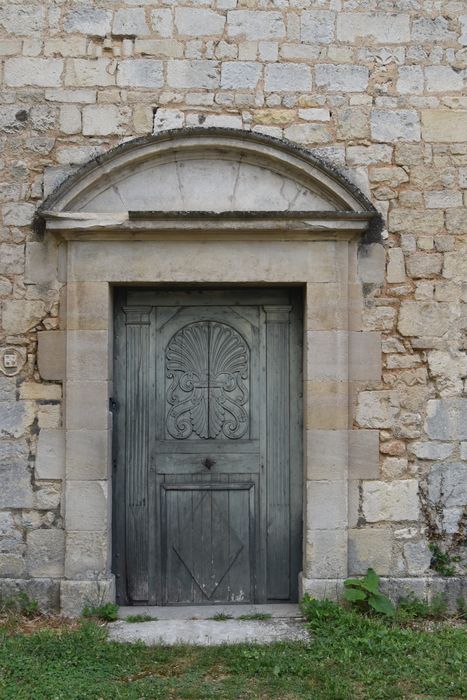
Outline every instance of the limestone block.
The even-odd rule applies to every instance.
[[[18,440],[14,441],[0,440],[0,508],[4,509],[9,508],[31,508],[33,503],[33,497],[31,483],[31,477],[28,465],[29,449],[25,440]]]
[[[438,391],[442,397],[455,396],[462,393],[462,379],[466,377],[467,373],[467,357],[465,352],[449,352],[437,350],[433,350],[428,353],[428,364],[431,376],[435,378]]]
[[[67,531],[88,531],[99,532],[106,531],[109,523],[108,514],[109,505],[107,500],[108,496],[107,482],[101,481],[68,481],[66,485],[66,508],[65,515]]]
[[[375,430],[361,430],[349,430],[349,478],[354,479],[377,479],[379,476],[379,431]]]
[[[164,82],[163,69],[163,65],[161,61],[145,58],[141,59],[128,59],[120,62],[117,71],[117,85],[124,87],[130,87],[157,88],[162,87]]]
[[[67,533],[67,540],[65,566],[65,574],[67,578],[76,580],[85,579],[96,580],[103,572],[107,571],[109,567],[108,560],[108,554],[109,546],[107,533],[97,532],[73,532],[71,531]]]
[[[443,255],[436,253],[415,252],[407,255],[407,272],[409,276],[416,279],[420,278],[424,279],[438,276],[441,272],[443,261]]]
[[[60,130],[66,134],[75,134],[81,132],[81,111],[77,106],[73,104],[65,105],[60,108],[60,118],[59,116]]]
[[[57,401],[52,403],[40,404],[37,413],[37,420],[39,429],[58,429],[62,427],[62,419],[61,406]]]
[[[435,65],[437,66],[429,66],[425,68],[426,90],[429,93],[444,93],[452,91],[459,91],[463,89],[463,78],[461,73],[457,72],[450,66]]]
[[[124,134],[130,115],[130,111],[126,108],[120,108],[115,105],[86,105],[83,110],[83,135],[88,136],[100,136],[114,134]]]
[[[396,84],[396,88],[399,93],[404,94],[414,95],[423,93],[424,85],[424,76],[422,67],[418,65],[409,65],[405,66],[400,66],[398,70],[398,79]]]
[[[32,241],[26,243],[25,271],[25,275],[24,279],[27,284],[51,284],[58,279],[58,248],[56,243],[50,236],[46,241],[42,242]]]
[[[181,88],[215,88],[219,86],[219,65],[217,61],[209,60],[173,60],[168,63],[167,74],[167,82],[170,87]]]
[[[306,543],[307,555],[306,559],[307,563],[305,571],[305,576],[318,578],[347,577],[347,534],[345,530],[332,530],[313,530],[307,532]]]
[[[368,568],[373,568],[379,576],[392,574],[391,567],[393,538],[391,530],[385,529],[362,528],[349,530],[348,556],[349,568],[349,575],[362,575],[366,574]]]
[[[69,617],[77,617],[81,615],[84,607],[89,606],[101,606],[108,602],[115,602],[115,585],[113,576],[95,581],[63,580],[60,584],[60,608],[63,615]]]
[[[235,61],[227,61],[222,63],[221,76],[221,87],[227,89],[241,89],[256,88],[262,72],[262,66],[260,63]]]
[[[349,332],[349,361],[348,374],[350,379],[355,381],[368,380],[379,380],[381,377],[381,360],[382,362],[381,335],[379,332]]]
[[[27,535],[27,540],[26,559],[28,572],[31,576],[57,578],[63,576],[64,564],[64,547],[65,533],[63,530],[49,529],[39,529],[31,531]]]
[[[348,440],[349,432],[346,430],[306,430],[306,454],[307,478],[311,480],[323,480],[328,479],[334,481],[346,478],[349,450]]]
[[[183,35],[199,37],[204,36],[216,36],[223,34],[225,22],[225,16],[222,15],[209,9],[186,7],[177,7],[175,10],[175,24],[179,34]]]
[[[68,430],[66,434],[66,471],[68,480],[79,480],[83,481],[104,480],[108,477],[111,452],[111,431],[101,430]]]
[[[361,391],[358,396],[356,419],[357,424],[366,428],[389,428],[393,427],[400,410],[400,398],[397,391]]]
[[[390,161],[392,151],[391,147],[384,144],[372,144],[368,146],[348,146],[346,150],[347,162],[348,166],[358,166],[375,164],[380,162],[384,163]]]
[[[59,602],[59,582],[53,579],[47,578],[21,579],[23,578],[4,578],[0,580],[0,595],[4,599],[17,597],[20,592],[24,591],[31,600],[36,600],[39,604],[39,609],[43,612],[58,612]]]
[[[66,424],[68,430],[79,429],[102,430],[107,430],[109,421],[108,400],[109,396],[108,391],[108,383],[104,381],[68,381],[66,387],[67,405]]]
[[[0,552],[0,577],[13,578],[21,578],[25,573],[25,564],[23,556],[20,554]],[[1,578],[0,580],[0,586],[1,584]]]
[[[281,38],[285,36],[285,28],[282,13],[273,11],[232,10],[227,13],[227,24],[228,36],[233,38],[238,37],[243,37],[249,40],[265,40]]]
[[[60,401],[62,397],[62,388],[60,384],[46,384],[42,383],[25,381],[19,385],[19,398],[26,400],[51,401]]]
[[[81,87],[108,86],[115,85],[115,76],[111,71],[111,60],[106,58],[88,59],[76,59],[68,60],[65,75],[65,85],[72,87]]]
[[[161,37],[167,38],[173,36],[173,22],[171,9],[165,8],[161,8],[159,9],[154,9],[151,14],[152,26],[156,34]]]
[[[307,429],[328,430],[334,430],[347,429],[349,421],[348,408],[348,395],[347,384],[343,382],[321,381],[306,381],[306,400],[305,425]]]
[[[306,328],[309,330],[343,330],[347,329],[348,321],[348,304],[346,298],[346,289],[337,283],[319,284],[308,283],[307,287],[306,296]]]
[[[2,208],[4,226],[29,226],[32,222],[35,211],[34,205],[26,202],[19,202],[17,203],[9,203]]]
[[[304,64],[284,63],[274,63],[266,66],[265,75],[265,90],[273,92],[306,92],[311,90],[312,82],[310,68]]]
[[[444,254],[444,260],[443,277],[447,277],[449,279],[463,281],[467,280],[467,256],[464,251],[454,251]]]
[[[37,35],[45,26],[45,8],[39,5],[28,4],[24,3],[18,4],[14,4],[3,3],[0,7],[0,24],[5,30],[8,33],[25,37]]]
[[[358,254],[358,271],[359,279],[364,283],[369,283],[380,284],[384,281],[385,269],[385,251],[383,246],[377,242],[373,244],[365,245],[360,246]]]
[[[408,42],[410,38],[410,31],[409,26],[410,19],[408,14],[403,14],[376,12],[340,12],[337,16],[337,36],[338,40],[354,44],[362,39],[369,39],[373,42],[379,44],[402,44]]]
[[[459,208],[447,209],[446,214],[446,229],[451,233],[458,235],[467,233],[467,207]]]
[[[425,140],[429,142],[462,142],[465,138],[465,134],[467,131],[467,112],[453,109],[439,110],[421,110],[422,124],[422,135]]]
[[[347,483],[343,480],[338,481],[324,480],[307,481],[307,527],[311,530],[334,530],[345,529],[347,526]]]
[[[313,144],[328,143],[331,139],[331,135],[326,125],[318,124],[297,124],[288,127],[285,129],[284,134],[287,139],[300,143]]]
[[[13,55],[21,53],[21,49],[22,45],[20,39],[4,39],[0,41],[0,55],[3,56]],[[0,23],[2,23],[2,19],[0,19]]]
[[[66,38],[49,38],[44,41],[44,55],[56,57],[58,56],[69,57],[86,56],[86,37],[68,37]]]
[[[456,32],[449,29],[449,21],[447,17],[440,15],[433,18],[425,16],[414,18],[412,26],[412,41],[415,43],[429,44],[430,48],[434,42],[455,41],[457,40]]]
[[[63,59],[51,58],[25,57],[10,58],[5,61],[4,76],[5,84],[12,87],[20,87],[28,85],[39,87],[60,87],[61,83],[61,76],[64,67],[64,63]]]
[[[158,39],[154,40],[148,39],[136,39],[135,44],[135,53],[140,53],[143,55],[150,55],[167,58],[183,58],[184,52],[184,44],[173,39]]]
[[[308,331],[306,335],[307,347],[306,345],[307,371],[306,377],[310,380],[323,380],[346,381],[348,377],[349,355],[349,337],[347,332],[341,331]]]
[[[368,111],[366,108],[351,107],[337,110],[336,109],[337,121],[337,132],[340,139],[360,139],[369,138],[370,133],[369,124]]]
[[[35,471],[37,479],[45,479],[54,480],[63,479],[65,471],[65,434],[63,430],[43,429],[39,434],[35,465]]]
[[[464,507],[467,502],[467,464],[464,462],[454,462],[452,463],[445,463],[433,466],[427,478],[428,496],[431,502],[435,504],[440,504],[447,509],[456,506]]]
[[[451,321],[448,303],[440,302],[428,302],[406,301],[401,304],[399,316],[398,329],[401,334],[405,336],[423,336],[439,337],[447,333],[451,325]]]
[[[317,64],[315,69],[316,83],[317,87],[324,87],[327,91],[334,92],[361,92],[367,89],[369,75],[369,71],[365,66],[351,65]]]
[[[382,464],[381,471],[383,478],[389,480],[393,480],[402,478],[407,475],[408,464],[408,460],[404,458],[398,457],[387,457]]]
[[[105,380],[109,379],[109,365],[108,360],[109,356],[108,331],[81,330],[75,331],[69,330],[67,333],[67,380],[90,380],[94,379]]]
[[[44,182],[43,184],[44,196],[48,196],[50,194],[76,170],[76,167],[65,167],[47,166],[44,170]]]
[[[415,110],[408,109],[390,110],[374,109],[371,113],[371,134],[373,139],[377,141],[389,142],[406,141],[420,141],[420,127],[418,115]]]
[[[428,191],[424,193],[424,198],[427,208],[449,208],[462,207],[462,194],[460,191],[440,190],[433,191]]]
[[[301,30],[300,35],[301,41],[313,44],[330,44],[334,39],[335,13],[325,10],[316,10],[312,11],[303,11],[300,18],[301,26]]]
[[[299,598],[301,599],[306,592],[310,597],[318,599],[337,601],[343,600],[344,583],[343,578],[335,579],[337,578],[329,579],[306,578],[301,573],[299,576]]]
[[[418,520],[419,516],[418,483],[414,478],[391,482],[373,481],[363,482],[363,511],[367,522],[394,521]]]
[[[45,306],[44,302],[37,300],[24,300],[10,299],[3,302],[3,315],[2,324],[5,332],[12,335],[25,333],[41,323],[45,314]]]
[[[419,542],[408,542],[404,545],[403,550],[404,558],[407,565],[407,570],[409,575],[420,576],[427,573],[429,569],[431,560],[431,552],[428,547],[426,542],[421,541]]]
[[[16,377],[6,377],[0,374],[0,402],[7,401],[15,401],[16,397]]]
[[[325,108],[306,108],[304,109],[299,109],[299,117],[307,121],[317,121],[321,122],[326,121],[330,121],[331,117],[329,109]]]
[[[24,246],[21,245],[2,243],[0,246],[0,272],[4,274],[21,274],[24,269]]]
[[[69,282],[67,286],[66,325],[69,330],[105,330],[109,328],[110,320],[110,309],[109,286],[107,283],[97,282]]]
[[[120,9],[115,12],[112,27],[112,34],[118,36],[140,36],[150,34],[145,19],[145,13],[144,8],[140,7],[141,8],[130,8]]]
[[[425,442],[418,442],[410,443],[408,450],[419,459],[424,460],[436,460],[436,461],[445,459],[451,455],[455,447],[455,443]]]
[[[66,335],[64,331],[55,331],[41,331],[37,333],[38,341],[38,354],[37,358],[39,373],[43,379],[57,381],[63,380],[65,376],[65,349]]]
[[[393,248],[388,250],[388,259],[386,276],[388,283],[398,283],[405,282],[406,278],[405,263],[403,251],[399,248]]]
[[[78,5],[65,14],[63,27],[66,33],[79,33],[92,36],[98,36],[105,37],[110,31],[112,12],[101,8],[90,5]]]

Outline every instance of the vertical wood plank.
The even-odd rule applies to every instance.
[[[267,489],[267,597],[271,600],[288,600],[290,596],[290,417],[289,356],[289,330],[291,305],[285,306],[265,306],[267,334],[267,375],[266,380],[267,392],[267,463],[266,467]]]

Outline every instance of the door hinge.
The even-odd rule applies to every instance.
[[[117,401],[113,398],[109,398],[109,410],[113,413],[117,411],[118,409],[118,405]]]

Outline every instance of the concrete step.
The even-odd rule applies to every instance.
[[[119,618],[124,619],[130,615],[148,615],[159,620],[210,620],[217,614],[227,615],[235,619],[242,615],[266,614],[273,618],[302,619],[298,604],[283,603],[285,604],[269,604],[253,605],[249,604],[190,606],[123,606],[119,608]]]
[[[203,646],[212,646],[226,644],[253,643],[266,644],[282,641],[300,641],[305,642],[309,640],[309,635],[305,626],[295,619],[287,619],[275,617],[267,621],[245,620],[229,620],[217,621],[210,619],[164,619],[156,621],[137,623],[129,623],[123,620],[108,624],[109,640],[120,642],[132,642],[141,641],[148,646],[155,645],[176,645],[181,644]]]

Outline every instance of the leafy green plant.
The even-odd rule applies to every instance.
[[[82,616],[86,618],[92,618],[97,619],[108,622],[116,621],[118,618],[118,605],[111,603],[107,603],[100,606],[87,606],[83,609]]]
[[[125,622],[130,623],[135,623],[153,621],[157,621],[158,618],[150,615],[144,614],[136,614],[134,615],[129,615],[125,618]]]
[[[413,592],[407,596],[400,599],[398,603],[396,614],[396,619],[400,622],[404,622],[417,619],[430,619],[439,620],[447,617],[448,607],[446,597],[440,593],[434,596],[431,603],[424,599],[418,599]]]
[[[439,546],[434,543],[430,543],[429,548],[432,553],[432,559],[431,557],[430,567],[441,575],[450,577],[455,575],[455,568],[452,566],[453,560],[448,552],[443,552]]]
[[[459,618],[463,620],[467,620],[467,603],[463,597],[459,596],[456,600],[457,614]]]
[[[36,600],[29,598],[26,592],[22,591],[15,596],[0,599],[0,613],[9,614],[18,614],[27,617],[33,617],[39,614],[39,605]]]
[[[271,619],[272,615],[268,613],[264,613],[256,612],[258,613],[253,613],[245,614],[238,616],[237,620],[249,621],[253,620],[260,621],[266,621],[270,619]]]
[[[347,579],[344,583],[344,597],[347,602],[364,612],[374,612],[388,616],[393,617],[395,613],[395,607],[387,596],[380,592],[379,587],[380,579],[373,569],[369,568],[365,576],[361,579]]]
[[[232,616],[221,612],[217,613],[210,619],[217,621],[224,621],[228,620],[233,619]]]

